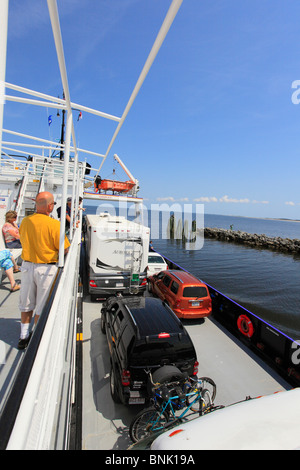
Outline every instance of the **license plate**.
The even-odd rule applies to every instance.
[[[129,404],[144,404],[145,402],[145,398],[129,398]]]
[[[139,398],[140,396],[140,391],[136,390],[131,390],[130,393],[130,397],[133,398]]]
[[[199,307],[200,306],[200,302],[198,301],[193,301],[192,300],[191,305],[195,307]]]
[[[124,287],[124,284],[122,283],[116,283],[116,287]]]

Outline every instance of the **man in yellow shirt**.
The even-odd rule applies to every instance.
[[[55,277],[57,270],[56,264],[58,260],[60,233],[60,222],[50,217],[55,204],[53,195],[49,192],[40,192],[36,198],[36,213],[24,218],[20,226],[20,239],[22,246],[22,257],[23,261],[21,269],[22,274],[19,306],[21,313],[21,333],[18,348],[22,350],[26,348],[30,339],[29,328],[34,309],[35,309],[35,325],[41,313],[47,295]],[[70,245],[69,240],[65,237],[64,247],[66,254]]]

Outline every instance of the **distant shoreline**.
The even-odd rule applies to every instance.
[[[244,216],[242,215],[222,214],[206,213],[205,211],[205,215],[210,215],[217,216],[243,218],[249,219],[264,220],[278,221],[289,222],[295,222],[299,223],[300,219],[279,218],[265,217]],[[85,206],[97,207],[99,205],[99,201],[97,201],[89,200],[88,204],[86,200]],[[168,208],[164,210],[160,209],[160,212],[168,212]],[[151,210],[151,208],[147,207],[147,210]],[[111,203],[113,201],[106,201]]]
[[[228,217],[233,217],[250,219],[265,220],[279,221],[288,222],[300,222],[300,219],[279,218],[263,217],[259,217],[236,215],[215,214],[206,214],[208,215],[212,215]]]
[[[295,222],[300,222],[300,220],[299,219],[295,219],[279,218],[266,218],[262,220],[271,220],[280,221]]]

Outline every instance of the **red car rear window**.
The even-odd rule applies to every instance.
[[[208,293],[206,287],[202,286],[188,286],[190,287],[185,287],[183,291],[183,297],[189,297],[200,298],[207,297],[208,295]]]

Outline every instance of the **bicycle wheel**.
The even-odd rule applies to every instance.
[[[200,415],[204,414],[210,409],[212,405],[212,401],[210,392],[206,389],[202,389],[200,392],[200,390],[196,393],[195,394],[190,401],[191,405],[191,411],[199,413]],[[192,400],[196,398],[198,399],[193,402],[194,401]]]
[[[140,411],[134,419],[130,425],[129,431],[130,437],[133,442],[137,442],[142,439],[148,437],[150,434],[163,429],[164,425],[169,421],[169,415],[166,411],[162,413],[157,409],[153,406]]]
[[[201,388],[204,389],[208,390],[210,393],[211,398],[212,402],[214,402],[216,395],[217,388],[215,383],[211,378],[207,377],[202,377],[198,379],[198,383],[200,383]]]
[[[201,393],[200,403],[201,402],[200,414],[204,414],[209,410],[212,405],[212,401],[211,396],[209,390],[205,389],[203,389]]]
[[[187,387],[186,392],[188,393],[187,400],[187,406],[191,405],[191,410],[195,412],[201,412],[200,402],[203,407],[203,401],[201,402],[201,396],[203,396],[203,390],[210,394],[210,401],[212,405],[216,396],[216,386],[215,382],[211,379],[207,377],[201,377],[196,381],[192,383],[189,389]]]

